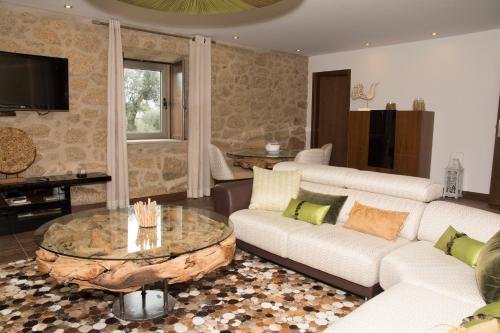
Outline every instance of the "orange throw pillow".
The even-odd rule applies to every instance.
[[[408,212],[402,212],[386,210],[376,208],[363,205],[356,201],[349,214],[349,218],[344,227],[349,229],[379,237],[389,240],[394,240],[397,236],[409,214]]]

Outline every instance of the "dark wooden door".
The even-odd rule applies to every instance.
[[[313,87],[312,112],[311,145],[314,148],[320,147],[331,142],[333,146],[330,165],[341,166],[347,166],[348,134],[348,118],[350,106],[350,70],[339,70],[337,71],[319,72],[313,73]]]
[[[499,108],[497,116],[497,126],[495,136],[495,141],[493,161],[491,180],[489,199],[489,202],[491,205],[500,206],[500,100],[499,103]]]

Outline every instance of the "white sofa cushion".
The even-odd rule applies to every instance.
[[[344,195],[349,196],[340,212],[338,222],[346,222],[348,218],[355,201],[365,205],[382,209],[406,212],[410,213],[407,218],[399,235],[400,236],[410,240],[416,239],[417,234],[421,217],[425,208],[426,204],[418,201],[408,199],[398,198],[386,195],[359,191],[320,184],[302,181],[300,187],[309,191],[333,195]]]
[[[429,241],[435,243],[447,228],[451,224],[457,231],[466,233],[470,237],[478,240],[484,242],[488,241],[496,232],[500,230],[500,214],[497,214],[474,208],[443,201],[435,201],[428,204],[424,211],[420,225],[417,239]]]
[[[301,179],[301,175],[300,171],[288,171],[276,172],[254,166],[253,171],[254,178],[253,179],[252,192],[249,209],[259,209],[273,211],[284,211],[292,198],[296,198],[298,194]]]
[[[348,198],[339,215],[339,222],[347,222],[349,215],[355,201],[357,201],[361,204],[386,210],[405,212],[409,213],[399,234],[399,236],[412,240],[416,239],[421,217],[425,208],[425,203],[413,200],[393,197],[386,195],[366,192],[348,189],[346,194]]]
[[[232,213],[229,218],[229,224],[233,227],[236,238],[250,244],[282,257],[287,257],[287,246],[289,235],[292,232],[315,227],[311,224],[284,217],[278,212],[245,209]]]
[[[446,333],[451,327],[435,327],[442,324],[456,325],[460,323],[463,318],[469,316],[477,309],[476,305],[445,296],[428,289],[409,284],[401,283],[387,290],[364,304],[345,317],[341,318],[328,328],[324,333],[423,333],[427,332],[438,333]]]
[[[385,289],[390,288],[402,282],[414,284],[475,305],[479,307],[485,304],[477,287],[474,269],[465,264],[452,256],[447,255],[443,252],[433,247],[433,243],[425,241],[417,241],[401,247],[390,253],[382,259],[380,267],[380,285]]]
[[[356,190],[389,195],[390,196],[404,198],[424,202],[429,202],[441,197],[443,193],[443,186],[435,183],[429,179],[425,178],[389,174],[367,171],[362,171],[355,169],[321,165],[308,164],[292,162],[282,162],[275,165],[273,170],[279,171],[302,170],[302,180],[308,182],[316,183],[333,186],[349,188]]]
[[[367,171],[358,171],[349,174],[345,182],[347,188],[363,191],[384,194],[397,197],[415,200],[423,202],[428,202],[442,197],[443,191],[443,186],[439,184],[433,183],[430,179],[415,177]]]
[[[353,172],[358,172],[357,169],[339,167],[323,165],[311,164],[292,162],[282,162],[275,165],[273,169],[275,171],[283,171],[302,170],[302,180],[304,181],[339,187],[346,187],[346,181]]]
[[[340,225],[323,224],[318,226],[296,230],[289,235],[288,240],[287,254],[290,259],[339,277],[370,288],[378,282],[379,268],[380,261],[385,254],[409,242],[403,238],[398,238],[394,241],[389,241],[344,228]]]
[[[300,186],[300,188],[313,192],[326,194],[331,195],[348,195],[348,189],[340,187],[333,186],[315,183],[313,183],[305,181],[301,181]]]

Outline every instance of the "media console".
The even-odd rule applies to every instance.
[[[27,178],[26,182],[20,183],[0,184],[0,234],[6,234],[25,231],[34,229],[46,222],[63,215],[71,214],[72,210],[71,205],[71,187],[90,184],[103,183],[107,182],[111,180],[111,176],[101,173],[88,173],[85,178],[80,178],[75,175],[61,175],[55,176]],[[25,196],[28,202],[12,205],[7,204],[7,199],[15,197],[23,197]]]

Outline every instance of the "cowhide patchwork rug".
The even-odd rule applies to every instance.
[[[110,310],[115,297],[113,293],[95,290],[79,291],[77,285],[60,285],[48,276],[38,273],[34,260],[14,262],[0,267],[0,332],[100,332],[218,332],[222,333],[237,332],[320,332],[337,319],[351,312],[363,302],[362,298],[334,288],[244,252],[238,250],[231,265],[213,272],[200,280],[170,287],[171,293],[177,300],[174,310],[163,318],[142,322],[130,322],[118,320]]]

